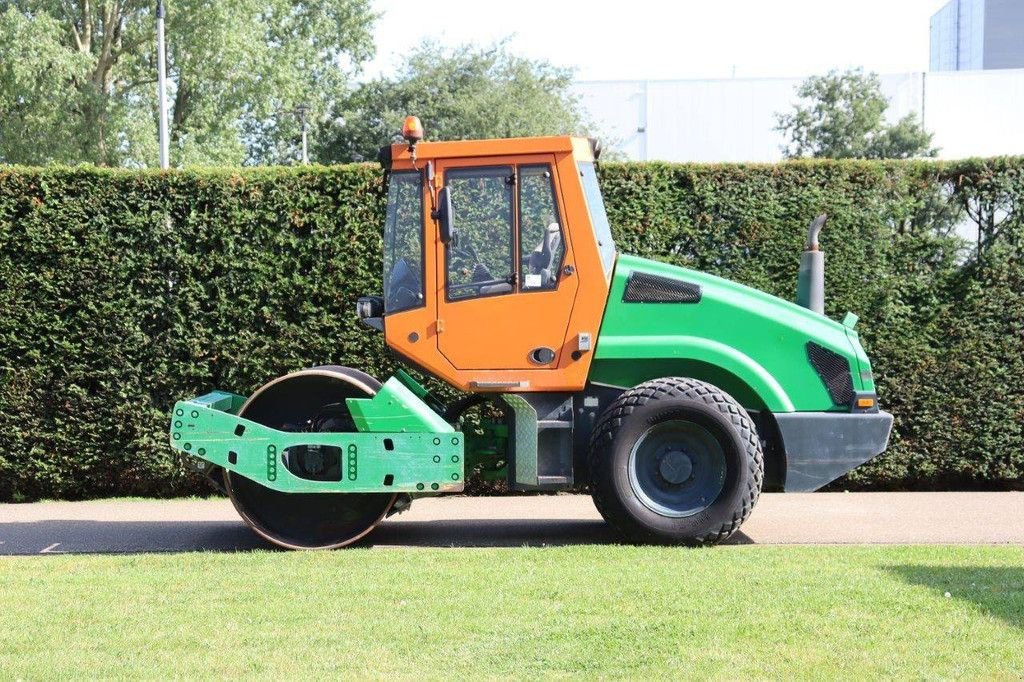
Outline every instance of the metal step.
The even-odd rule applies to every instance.
[[[567,476],[537,476],[537,482],[538,486],[555,486],[560,488],[571,487],[574,478]]]
[[[512,427],[513,445],[510,460],[510,484],[514,490],[553,490],[570,488],[573,483],[573,417],[571,396],[567,394],[503,394],[502,398],[512,409]]]

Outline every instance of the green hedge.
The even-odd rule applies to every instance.
[[[382,206],[377,168],[365,165],[324,168],[156,172],[0,167],[0,500],[128,495],[172,495],[206,491],[165,444],[166,417],[173,400],[219,387],[246,394],[271,377],[311,364],[346,363],[382,376],[392,368],[378,335],[359,327],[353,312],[355,297],[380,289]],[[958,162],[799,162],[776,165],[721,165],[609,164],[602,169],[602,184],[620,250],[707,270],[791,299],[803,233],[810,218],[823,210],[832,216],[821,241],[827,252],[828,314],[854,310],[886,404],[898,418],[890,452],[840,482],[848,488],[1022,487],[1024,480],[1024,228],[1024,158]],[[980,239],[964,243],[953,229],[963,223],[981,226]]]

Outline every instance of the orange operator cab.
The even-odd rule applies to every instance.
[[[382,148],[381,161],[388,173],[389,208],[385,228],[385,309],[381,322],[388,347],[407,362],[463,390],[506,392],[577,391],[584,388],[610,285],[615,254],[599,193],[587,194],[582,177],[594,171],[595,147],[588,139],[567,137],[420,143],[423,131],[413,123],[404,127],[408,143]]]

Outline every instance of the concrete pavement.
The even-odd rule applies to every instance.
[[[764,494],[750,518],[731,540],[730,544],[1003,544],[1024,546],[1024,492],[992,493],[955,492],[951,493],[858,493]],[[20,505],[0,505],[0,555],[129,552],[240,551],[269,547],[242,523],[228,500],[54,502]],[[367,538],[373,547],[524,546],[613,543],[617,541],[586,495],[557,495],[491,498],[454,497],[417,500],[409,511],[387,520]]]

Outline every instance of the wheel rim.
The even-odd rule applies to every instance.
[[[695,515],[712,505],[724,488],[727,470],[725,453],[719,440],[703,426],[690,421],[672,420],[657,424],[644,432],[631,449],[628,464],[629,481],[633,492],[645,507],[662,516],[673,518],[680,518]]]

